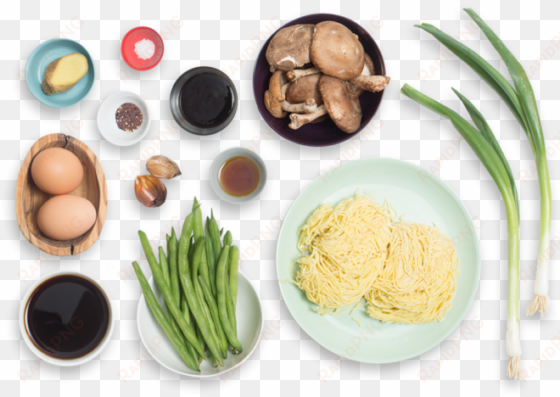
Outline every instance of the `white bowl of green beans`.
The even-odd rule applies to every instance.
[[[221,230],[213,214],[203,223],[200,205],[194,198],[192,211],[186,218],[178,236],[172,227],[171,234],[166,236],[166,247],[160,246],[155,250],[143,231],[138,232],[147,263],[153,276],[149,281],[143,268],[135,261],[133,266],[143,293],[139,301],[137,312],[138,332],[145,347],[155,360],[168,369],[183,375],[198,377],[212,377],[231,370],[247,360],[258,346],[263,326],[262,308],[257,294],[250,282],[239,270],[240,251],[234,244],[231,232]]]
[[[238,338],[243,346],[243,351],[238,354],[229,353],[222,366],[214,368],[209,360],[203,361],[200,365],[200,372],[194,371],[185,364],[149,308],[144,295],[140,297],[137,312],[137,324],[139,334],[145,348],[159,364],[172,371],[182,375],[197,377],[208,377],[220,375],[239,366],[250,357],[259,346],[263,325],[262,308],[257,294],[249,279],[240,272],[239,279],[237,314],[238,322]],[[157,288],[154,278],[150,278],[149,283],[156,296],[159,304],[163,306],[164,301],[161,291]]]

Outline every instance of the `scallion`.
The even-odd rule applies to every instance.
[[[405,84],[401,90],[403,94],[425,107],[444,117],[449,119],[455,128],[472,148],[493,178],[504,200],[508,223],[508,276],[509,280],[508,293],[508,307],[506,341],[506,347],[509,355],[508,370],[508,375],[515,378],[519,378],[521,347],[519,333],[519,222],[517,197],[515,185],[512,181],[511,171],[501,150],[497,151],[492,140],[493,134],[483,117],[467,99],[454,90],[467,108],[476,125],[485,131],[480,132],[458,114],[452,110]]]
[[[513,80],[516,89],[506,80],[504,76],[479,55],[468,47],[433,26],[428,24],[415,25],[432,35],[468,65],[485,81],[489,84],[504,101],[516,118],[525,132],[533,152],[536,162],[541,198],[541,217],[540,239],[535,282],[534,296],[527,310],[527,314],[531,315],[538,311],[544,316],[549,310],[548,301],[549,256],[550,242],[551,208],[551,192],[543,133],[533,89],[522,66],[500,39],[472,9],[464,9],[471,16],[503,59]]]
[[[538,311],[543,315],[548,312],[548,301],[549,261],[551,214],[551,191],[544,138],[538,108],[532,86],[525,71],[520,63],[500,39],[480,17],[471,9],[464,9],[482,30],[490,42],[502,58],[507,67],[514,84],[526,120],[530,138],[533,144],[541,197],[540,223],[540,238],[537,262],[537,270],[535,279],[534,296],[527,310],[527,314],[531,315]]]

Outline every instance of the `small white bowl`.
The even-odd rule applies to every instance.
[[[266,184],[267,176],[267,170],[264,162],[258,154],[248,149],[239,147],[237,148],[230,148],[220,153],[213,162],[210,172],[210,183],[215,193],[222,199],[234,204],[241,204],[252,200],[259,196]],[[228,159],[239,156],[244,156],[254,160],[260,170],[261,177],[258,185],[254,192],[246,196],[240,197],[233,196],[225,192],[220,185],[218,177],[222,166]]]
[[[134,93],[124,91],[120,91],[112,94],[103,101],[99,107],[97,115],[97,123],[99,131],[104,138],[111,143],[117,146],[130,146],[139,142],[147,134],[150,124],[150,117],[148,107],[144,100]],[[116,111],[123,103],[133,103],[142,111],[143,117],[143,122],[139,128],[131,132],[124,131],[118,128],[116,121]]]
[[[137,310],[137,324],[140,337],[146,349],[160,365],[178,374],[201,378],[216,376],[231,370],[239,366],[251,356],[260,341],[263,325],[263,320],[261,303],[255,290],[247,278],[239,271],[238,299],[236,309],[238,338],[244,350],[238,355],[228,351],[228,356],[223,361],[225,366],[214,368],[207,358],[200,366],[200,372],[194,371],[185,364],[151,311],[143,294],[140,298]],[[152,276],[149,283],[161,307],[164,307],[164,299]]]
[[[60,271],[52,273],[45,277],[35,282],[28,290],[21,301],[19,317],[20,331],[26,344],[33,353],[45,362],[59,366],[67,367],[78,366],[87,362],[99,355],[104,348],[108,345],[114,328],[113,319],[113,311],[111,302],[106,292],[99,283],[88,276],[78,272]],[[103,294],[107,302],[109,318],[108,327],[105,336],[96,348],[89,353],[81,357],[73,359],[58,359],[46,354],[35,345],[30,338],[26,328],[26,320],[25,316],[27,307],[30,297],[40,284],[54,277],[63,275],[67,275],[80,277],[89,281],[97,287]]]

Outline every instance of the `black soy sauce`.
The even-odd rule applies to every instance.
[[[103,339],[108,329],[109,321],[109,312],[107,300],[99,288],[85,278],[72,275],[60,275],[47,280],[39,285],[32,293],[27,304],[26,313],[26,324],[27,332],[35,346],[47,355],[59,359],[75,359],[86,355],[95,349]]]
[[[232,110],[234,101],[233,94],[233,90],[229,83],[223,78],[217,75],[210,73],[201,73],[190,78],[181,88],[179,100],[179,106],[182,114],[188,122],[195,126],[203,128],[211,128],[222,124],[228,117]]]

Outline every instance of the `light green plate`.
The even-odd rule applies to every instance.
[[[355,194],[358,188],[360,193],[371,194],[381,203],[386,199],[392,203],[399,214],[405,214],[405,220],[427,224],[434,223],[455,242],[460,262],[460,273],[457,280],[457,292],[451,309],[442,322],[419,325],[385,324],[373,319],[365,314],[365,306],[358,308],[352,316],[361,321],[361,328],[347,312],[337,316],[328,315],[322,316],[312,311],[316,306],[307,300],[304,293],[292,283],[279,282],[284,300],[291,314],[304,331],[318,343],[335,354],[356,361],[372,363],[388,363],[408,359],[427,351],[441,342],[457,327],[466,314],[472,302],[478,285],[480,269],[479,244],[469,213],[456,195],[440,180],[421,168],[405,162],[389,159],[374,159],[348,162],[314,181],[301,193],[288,212],[279,235],[277,250],[277,273],[279,280],[292,280],[289,268],[291,263],[300,256],[297,247],[297,231],[322,203],[336,204],[340,201]]]

